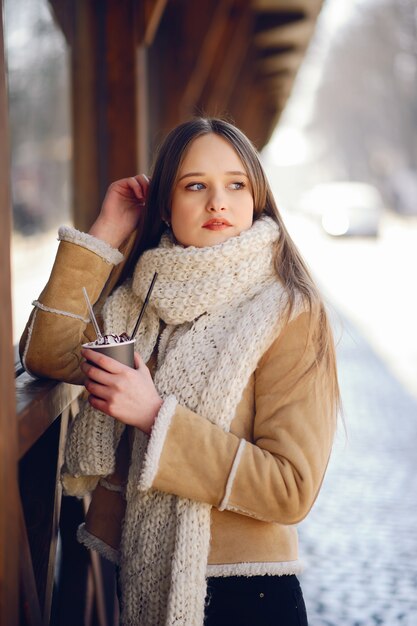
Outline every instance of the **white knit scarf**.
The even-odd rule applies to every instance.
[[[138,336],[136,348],[146,362],[154,351],[160,331],[160,319],[166,324],[158,345],[158,360],[154,383],[164,402],[150,438],[138,429],[135,433],[126,497],[127,501],[120,557],[122,595],[122,623],[127,626],[201,626],[203,622],[210,534],[210,505],[185,499],[150,488],[165,432],[178,402],[228,431],[244,389],[260,358],[281,331],[287,298],[275,272],[273,262],[274,244],[278,237],[278,226],[270,217],[262,217],[247,231],[214,247],[198,248],[177,246],[168,234],[163,235],[159,247],[145,252],[139,260],[132,280],[120,287],[107,301],[104,311],[105,332],[132,332],[142,302],[155,271],[158,278]],[[74,475],[106,476],[114,470],[116,449],[124,426],[87,404],[72,428],[66,451],[67,470]]]

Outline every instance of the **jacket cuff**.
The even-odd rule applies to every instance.
[[[74,228],[66,226],[61,226],[58,231],[58,240],[75,244],[85,248],[100,256],[103,260],[110,264],[115,265],[119,264],[124,258],[123,254],[117,249],[112,247],[110,244],[87,233],[81,232]]]
[[[174,395],[170,395],[165,400],[159,411],[151,432],[138,484],[138,489],[145,492],[151,488],[158,471],[160,458],[170,424],[175,413],[177,405],[177,400]]]
[[[94,491],[100,479],[100,476],[74,476],[69,473],[65,465],[62,467],[60,478],[64,496],[74,496],[72,497],[82,498]]]
[[[225,492],[223,499],[218,508],[220,512],[228,508],[230,495],[232,490],[233,485],[243,452],[246,443],[246,439],[241,439],[239,445],[227,482]]]
[[[78,542],[84,545],[87,549],[95,551],[108,560],[116,565],[119,565],[120,559],[119,551],[109,545],[99,538],[90,533],[86,528],[86,524],[84,523],[78,527],[77,534],[77,538]]]

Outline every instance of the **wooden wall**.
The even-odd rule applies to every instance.
[[[17,624],[18,576],[18,528],[16,514],[18,507],[17,484],[17,433],[14,386],[14,370],[12,336],[10,265],[11,206],[10,185],[10,161],[8,137],[6,81],[3,30],[3,2],[0,0],[0,211],[1,219],[0,238],[0,299],[1,303],[0,322],[0,624],[11,625]]]

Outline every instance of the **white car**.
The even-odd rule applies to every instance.
[[[303,195],[300,206],[301,210],[318,218],[324,231],[330,235],[335,236],[351,235],[356,236],[377,236],[384,207],[383,200],[377,188],[369,184],[358,182],[341,181],[337,182],[325,183],[317,185]]]

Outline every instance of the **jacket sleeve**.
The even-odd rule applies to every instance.
[[[245,441],[232,432],[226,433],[219,427],[184,407],[177,404],[173,396],[167,398],[159,413],[150,437],[147,454],[139,481],[139,489],[153,488],[187,498],[208,503],[222,510],[226,509],[264,521],[293,524],[304,518],[313,504],[321,485],[330,454],[335,428],[335,418],[329,377],[324,366],[316,365],[314,347],[306,345],[308,333],[308,313],[303,313],[290,323],[261,359],[254,375],[255,410],[252,441]]]
[[[124,260],[121,253],[104,242],[89,235],[67,227],[61,227],[59,233],[60,243],[49,281],[37,300],[19,344],[20,357],[25,368],[32,375],[52,378],[76,384],[82,383],[83,375],[79,367],[81,360],[80,354],[81,344],[95,339],[95,333],[90,322],[87,307],[81,290],[85,286],[92,304],[96,303],[115,265]]]

